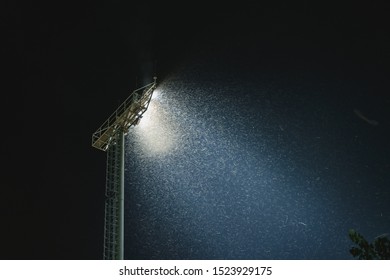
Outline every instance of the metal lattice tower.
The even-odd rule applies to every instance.
[[[149,105],[153,92],[156,87],[156,77],[154,77],[154,82],[149,84],[134,91],[129,96],[92,136],[92,146],[103,151],[107,151],[106,185],[105,196],[106,196],[105,207],[104,242],[104,249],[103,258],[113,260],[124,260],[124,155],[125,157],[124,148],[125,137],[130,127],[138,124],[142,116],[147,109]]]

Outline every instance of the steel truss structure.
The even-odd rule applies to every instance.
[[[105,194],[106,198],[105,205],[104,246],[103,259],[110,260],[124,260],[124,155],[125,157],[124,149],[125,137],[130,127],[138,124],[142,116],[147,110],[155,88],[156,88],[156,77],[154,77],[154,82],[149,84],[134,91],[130,95],[117,109],[92,135],[92,146],[103,151],[107,151],[106,187]]]

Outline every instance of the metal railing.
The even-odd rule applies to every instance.
[[[153,92],[156,87],[156,77],[154,77],[154,82],[153,82],[133,91],[130,95],[116,110],[92,135],[92,146],[96,148],[101,150],[106,151],[111,141],[117,132],[121,129],[126,133],[130,127],[138,123],[140,118],[147,109],[152,96]]]

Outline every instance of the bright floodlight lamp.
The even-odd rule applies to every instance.
[[[104,237],[104,251],[103,258],[109,260],[124,260],[124,141],[124,137],[128,132],[130,127],[138,124],[142,116],[147,110],[155,88],[157,77],[155,77],[153,82],[133,91],[130,95],[104,123],[92,134],[92,146],[103,151],[107,151],[106,189]]]

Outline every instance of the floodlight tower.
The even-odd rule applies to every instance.
[[[142,116],[147,109],[151,100],[153,92],[156,87],[156,76],[153,82],[133,91],[130,95],[117,109],[92,135],[92,146],[100,150],[107,152],[106,187],[105,194],[106,198],[105,205],[104,246],[104,251],[103,258],[113,260],[124,260],[124,158],[125,154],[124,149],[124,137],[127,133],[130,127],[138,124]]]

